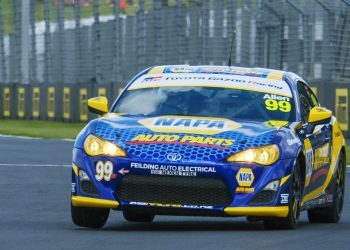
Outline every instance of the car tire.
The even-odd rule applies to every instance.
[[[302,185],[301,170],[299,162],[296,162],[293,172],[292,177],[292,187],[289,196],[290,200],[289,205],[289,212],[286,218],[276,218],[264,220],[264,228],[269,230],[280,229],[295,229],[299,219],[300,213],[302,190],[303,189]]]
[[[321,208],[317,208],[308,210],[308,218],[310,223],[336,223],[339,221],[343,207],[344,200],[345,182],[345,177],[344,158],[342,154],[341,154],[338,161],[337,167],[337,171],[334,188],[333,195],[333,201],[330,207]]]
[[[127,211],[123,211],[123,216],[125,219],[126,220],[130,222],[151,222],[154,220],[155,216],[154,214],[147,213],[143,212]]]
[[[110,209],[102,208],[79,207],[74,207],[71,203],[71,216],[73,221],[75,225],[82,227],[95,228],[100,228],[104,226],[107,220],[109,215]]]

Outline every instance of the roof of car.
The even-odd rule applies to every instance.
[[[251,68],[228,66],[203,65],[201,66],[179,65],[165,65],[161,66],[157,66],[150,68],[147,74],[155,74],[178,73],[201,73],[222,74],[226,74],[246,76],[263,78],[279,80],[284,80],[288,77],[293,83],[297,79],[302,80],[301,77],[293,73],[284,71],[265,68]]]

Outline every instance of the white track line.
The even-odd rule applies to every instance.
[[[72,167],[72,165],[60,164],[23,164],[7,163],[0,163],[0,166],[11,166],[16,167],[14,166],[27,167],[66,167],[64,168]]]

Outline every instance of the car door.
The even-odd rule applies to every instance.
[[[298,90],[301,118],[304,125],[303,128],[301,138],[304,143],[304,147],[306,158],[306,174],[304,195],[309,194],[324,184],[330,167],[331,145],[331,127],[329,123],[316,125],[312,130],[308,129],[308,119],[310,111],[313,107],[319,106],[319,103],[316,97],[308,86],[299,80],[298,85]],[[311,195],[311,199],[316,198]]]

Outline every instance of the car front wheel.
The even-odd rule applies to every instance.
[[[289,201],[289,212],[287,218],[276,218],[272,219],[264,220],[264,229],[294,229],[298,222],[300,214],[300,208],[302,192],[302,188],[301,170],[298,161],[294,167],[292,178],[292,185],[291,190],[289,196],[290,200]]]
[[[71,213],[72,219],[75,225],[82,227],[95,228],[100,228],[104,226],[107,220],[109,215],[110,209],[102,208],[79,207],[76,207],[71,204]]]

